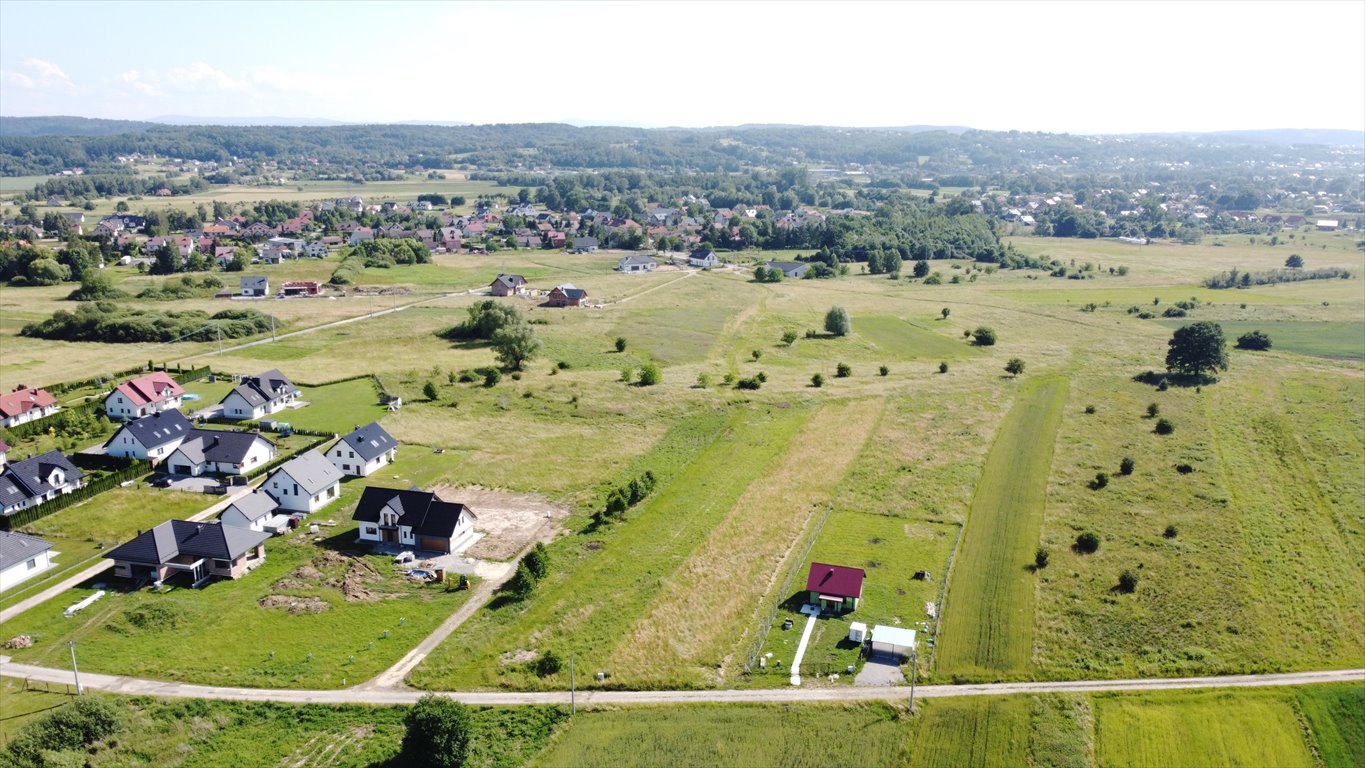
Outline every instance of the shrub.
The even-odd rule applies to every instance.
[[[615,340],[615,349],[619,354],[625,351],[627,347],[627,340],[623,337],[617,337]]]
[[[951,312],[950,308],[945,307],[941,309],[941,318],[946,320],[950,316]]]
[[[501,373],[497,368],[491,368],[484,369],[483,373],[484,379],[483,383],[484,387],[489,388],[495,387],[501,381]]]
[[[1194,472],[1193,466],[1187,463],[1176,464],[1176,470],[1181,474],[1189,474]]]
[[[787,346],[792,346],[798,337],[797,331],[792,330],[786,330],[782,336],[782,342]]]
[[[548,576],[549,564],[549,551],[543,543],[537,542],[535,546],[524,556],[523,561],[531,573],[538,581]]]
[[[736,383],[737,388],[743,390],[756,390],[760,389],[762,382],[760,379],[756,377],[745,378],[739,379]]]
[[[657,364],[653,362],[648,362],[640,367],[638,382],[640,386],[652,386],[658,384],[661,380],[661,373]]]
[[[1127,594],[1134,592],[1138,584],[1138,575],[1130,570],[1124,570],[1120,575],[1118,583],[1118,591]]]
[[[1078,553],[1087,554],[1091,554],[1097,551],[1100,545],[1100,539],[1098,535],[1090,531],[1085,531],[1078,535],[1075,541],[1074,548]]]
[[[73,750],[81,750],[116,733],[121,724],[118,709],[106,699],[84,695],[54,711],[29,723],[9,742],[7,753],[21,764],[38,766],[51,764],[45,753],[57,753]]]
[[[1147,407],[1146,411],[1147,417],[1152,418],[1156,417],[1160,411],[1159,406],[1156,402],[1151,402]]]
[[[514,599],[519,601],[527,599],[533,592],[536,584],[536,580],[524,560],[518,566],[512,578],[504,585],[503,590]]]
[[[824,382],[824,378],[823,374],[819,373],[815,373],[811,379],[811,386],[817,388],[823,387]]]
[[[879,376],[885,377],[889,375],[890,370],[888,366],[882,365],[879,369]]]
[[[435,401],[438,397],[439,393],[436,384],[432,381],[427,381],[424,385],[423,390],[423,394],[428,401]]]
[[[1120,462],[1119,473],[1124,476],[1131,475],[1135,467],[1135,463],[1133,459],[1125,456]]]
[[[1109,475],[1104,472],[1098,472],[1095,477],[1090,486],[1094,490],[1101,490],[1107,486],[1109,482]]]
[[[941,285],[943,281],[940,273],[934,271],[934,273],[925,278],[923,285]]]
[[[571,368],[571,363],[562,360],[557,362],[556,367],[561,370],[567,370]]]
[[[536,661],[534,667],[535,673],[540,677],[544,677],[558,673],[562,667],[562,662],[558,656],[551,650],[546,650]]]
[[[1154,430],[1156,434],[1163,435],[1168,435],[1173,433],[1175,429],[1174,425],[1169,419],[1162,418],[1157,421]]]
[[[1096,407],[1093,405],[1086,405],[1084,412],[1087,414],[1096,414]]]
[[[973,335],[974,343],[978,346],[992,346],[996,344],[997,339],[995,331],[991,328],[985,326],[981,326],[973,331]]]
[[[1178,533],[1177,527],[1173,524],[1170,524],[1164,529],[1163,536],[1168,539],[1173,539],[1177,537]]]
[[[949,365],[945,362],[941,362],[938,367],[939,374],[946,374],[949,370]]]
[[[1004,368],[1005,371],[1015,377],[1024,372],[1026,366],[1024,361],[1019,358],[1011,358],[1007,363]]]
[[[751,357],[754,362],[760,360],[763,354],[762,350],[756,349],[751,351]]]
[[[1039,570],[1046,568],[1049,562],[1050,555],[1047,549],[1042,547],[1038,547],[1035,552],[1035,568]]]
[[[1258,330],[1254,330],[1239,337],[1236,343],[1236,347],[1240,349],[1261,351],[1270,349],[1272,345],[1272,341],[1268,335]]]
[[[630,366],[623,366],[620,372],[620,381],[623,382],[628,383],[634,378],[634,369]]]
[[[696,387],[705,389],[710,387],[712,382],[709,374],[704,372],[698,374],[696,381]]]
[[[843,378],[851,376],[851,367],[847,364],[842,362],[837,364],[836,369],[836,377]]]
[[[402,741],[401,753],[403,764],[429,766],[440,768],[461,768],[469,756],[471,736],[474,728],[473,719],[466,705],[444,696],[426,694],[410,709],[405,718],[406,731]]]
[[[851,321],[847,310],[839,306],[834,306],[826,314],[824,323],[824,327],[827,332],[837,337],[847,336],[851,331]]]

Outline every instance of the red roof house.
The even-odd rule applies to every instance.
[[[119,385],[106,397],[105,410],[110,420],[129,420],[179,407],[185,391],[171,376],[161,370],[130,380]]]
[[[811,603],[819,605],[822,611],[841,613],[855,609],[861,597],[865,573],[863,569],[815,562],[811,565],[806,587]]]
[[[0,395],[0,427],[11,427],[50,415],[59,409],[55,397],[43,389],[20,386],[9,393]]]

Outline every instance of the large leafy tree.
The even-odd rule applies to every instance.
[[[491,344],[496,355],[503,365],[509,368],[520,370],[526,362],[535,357],[540,351],[542,344],[529,324],[522,322],[503,326],[492,335]]]
[[[1227,369],[1226,344],[1221,326],[1210,321],[1200,321],[1182,327],[1173,334],[1166,357],[1166,365],[1168,370],[1197,375],[1204,373]]]
[[[472,717],[465,705],[443,696],[429,694],[422,697],[409,711],[405,719],[407,729],[402,744],[403,765],[434,766],[441,768],[461,768],[468,758],[473,724]]]

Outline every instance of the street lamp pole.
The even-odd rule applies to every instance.
[[[75,645],[75,640],[70,640],[69,646],[77,695],[83,695],[83,689],[80,682],[76,658]]]

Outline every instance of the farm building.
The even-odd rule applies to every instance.
[[[401,490],[370,486],[364,490],[352,518],[359,523],[359,541],[447,553],[456,551],[460,541],[473,533],[472,525],[477,516],[463,504],[442,501],[433,493],[416,490]]]
[[[53,552],[53,544],[38,537],[16,532],[0,532],[0,590],[5,590],[42,573],[55,564],[52,560]]]
[[[44,389],[19,386],[9,393],[0,396],[0,427],[11,427],[51,415],[60,409],[55,397]]]
[[[864,569],[814,562],[810,568],[806,589],[809,594],[809,602],[819,606],[823,612],[836,613],[844,613],[856,609],[861,598],[865,574]]]
[[[130,380],[117,386],[105,399],[105,411],[110,419],[123,421],[135,419],[151,414],[179,408],[184,394],[183,388],[168,374],[163,371],[156,371],[147,375]]]
[[[877,625],[872,628],[870,635],[870,652],[875,653],[881,653],[908,658],[915,653],[916,637],[916,631],[908,628],[882,625]]]
[[[186,573],[193,586],[199,586],[212,577],[238,579],[266,561],[264,543],[271,535],[267,533],[213,523],[169,520],[141,533],[133,539],[102,556],[115,562],[115,576],[137,580],[164,581],[173,576]]]

